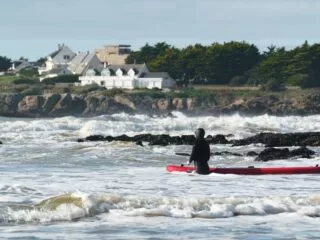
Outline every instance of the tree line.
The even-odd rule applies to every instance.
[[[286,85],[299,86],[304,88],[320,86],[320,44],[316,44],[310,45],[307,41],[291,50],[287,50],[283,47],[269,46],[266,51],[260,52],[256,45],[245,42],[232,41],[223,43],[214,43],[208,46],[204,46],[200,44],[190,45],[184,48],[180,49],[170,45],[165,42],[160,42],[153,45],[145,44],[140,50],[131,52],[125,62],[129,64],[136,63],[146,63],[151,71],[166,71],[181,84],[197,83],[241,85],[258,85],[277,86]]]
[[[126,60],[127,64],[138,63],[146,63],[151,71],[161,71],[168,72],[180,84],[205,84],[242,85],[267,86],[272,89],[287,85],[298,86],[305,88],[312,87],[320,87],[320,43],[310,45],[307,41],[291,50],[287,50],[283,47],[269,46],[266,51],[260,52],[256,45],[241,41],[231,41],[223,43],[213,43],[209,46],[205,46],[200,44],[190,45],[184,48],[180,49],[170,45],[165,42],[160,42],[153,45],[146,44],[137,51],[132,51]],[[0,72],[5,71],[11,66],[11,59],[0,55]],[[36,63],[40,63],[44,59],[39,59]]]

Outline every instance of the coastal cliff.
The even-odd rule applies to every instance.
[[[164,115],[174,111],[180,111],[189,115],[214,115],[238,113],[248,115],[258,115],[262,114],[279,115],[303,115],[320,114],[320,93],[315,92],[303,96],[281,97],[273,95],[252,96],[248,97],[227,98],[219,102],[213,100],[203,99],[198,99],[194,97],[177,98],[153,98],[149,96],[136,96],[128,94],[120,94],[113,96],[97,95],[79,95],[67,93],[65,94],[53,94],[25,96],[18,93],[0,93],[0,116],[15,117],[48,117],[77,116],[94,116],[124,112],[128,113]]]

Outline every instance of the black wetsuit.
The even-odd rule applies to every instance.
[[[198,139],[200,140],[196,140],[196,142],[194,146],[193,147],[192,152],[189,161],[190,164],[193,160],[194,161],[196,169],[196,172],[200,174],[209,174],[209,167],[208,162],[210,158],[210,148],[208,142],[204,139]]]

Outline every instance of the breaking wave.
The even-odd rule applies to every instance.
[[[178,218],[229,218],[241,215],[252,216],[259,216],[290,213],[312,217],[320,217],[320,197],[316,196],[284,197],[246,197],[202,198],[166,197],[134,196],[102,194],[87,194],[79,192],[75,193],[70,193],[49,198],[33,205],[15,205],[5,206],[0,208],[0,222],[5,223],[19,223],[40,222],[69,221],[81,218],[94,216],[102,213],[128,216],[136,216],[155,217],[160,216]]]

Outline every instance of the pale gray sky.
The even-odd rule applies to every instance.
[[[180,0],[23,0],[7,1],[3,0],[0,5],[0,56],[6,56],[13,59],[23,56],[33,60],[43,57],[55,50],[58,43],[66,43],[73,51],[90,51],[108,44],[130,44],[135,51],[147,43],[152,44],[163,41],[178,48],[197,43],[208,45],[214,42],[223,42],[232,40],[245,41],[252,43],[263,49],[273,44],[290,48],[300,45],[306,40],[310,43],[320,42],[320,33],[319,29],[320,17],[320,0]]]

